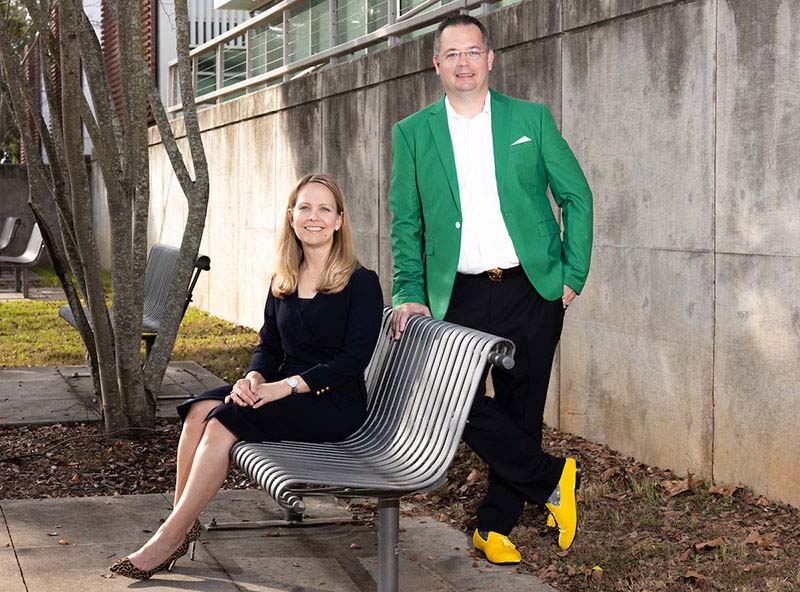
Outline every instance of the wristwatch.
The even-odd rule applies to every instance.
[[[286,378],[286,382],[288,386],[290,386],[292,395],[296,395],[298,391],[297,390],[299,383],[298,379],[294,376],[293,376]]]

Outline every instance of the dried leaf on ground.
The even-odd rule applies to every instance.
[[[709,492],[713,494],[726,496],[729,497],[743,488],[734,485],[726,484],[719,484],[709,488]]]
[[[695,553],[701,553],[709,550],[715,548],[720,547],[724,545],[724,540],[720,537],[714,539],[698,543],[693,544],[692,547]]]

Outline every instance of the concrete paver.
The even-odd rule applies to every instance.
[[[161,493],[135,496],[67,498],[59,499],[53,503],[39,499],[4,501],[0,502],[9,530],[12,534],[15,548],[27,548],[58,547],[61,539],[73,544],[121,544],[146,541],[159,526],[159,520],[167,517],[172,506]]]
[[[98,405],[93,396],[91,374],[86,366],[58,366],[54,367],[13,368],[0,370],[0,425],[25,425],[80,421],[99,421]],[[175,406],[180,401],[226,383],[193,361],[170,362],[165,376],[157,407],[157,416],[172,418],[177,417]]]
[[[13,550],[4,546],[0,550],[0,592],[26,592],[15,554]]]
[[[145,584],[136,584],[124,578],[109,577],[108,565],[140,546],[169,510],[169,495],[150,494],[135,496],[54,499],[46,500],[8,500],[0,502],[5,522],[0,528],[9,530],[13,548],[0,555],[0,564],[9,575],[21,570],[28,592],[54,592],[63,591],[101,592],[139,587],[207,591],[246,590],[250,592],[365,592],[374,590],[377,573],[377,533],[370,524],[345,523],[316,527],[288,527],[204,532],[194,561],[182,557],[172,573],[161,573]],[[431,518],[401,517],[400,590],[404,592],[446,592],[491,589],[495,592],[529,591],[544,592],[552,590],[533,577],[516,573],[514,569],[495,567],[470,557],[467,535]],[[278,506],[259,490],[219,492],[200,519],[206,524],[210,519],[247,521],[281,516]],[[347,516],[341,506],[326,498],[309,498],[309,505],[317,516]],[[0,584],[1,592],[23,590],[12,576]]]

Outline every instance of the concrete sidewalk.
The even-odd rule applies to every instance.
[[[136,549],[168,514],[171,500],[163,494],[134,496],[0,501],[0,514],[5,524],[0,526],[0,592],[101,592],[130,589],[261,592],[364,592],[376,590],[377,564],[377,537],[373,526],[349,522],[350,514],[327,498],[308,498],[309,517],[342,517],[341,525],[204,532],[193,563],[187,556],[178,561],[172,573],[161,572],[145,583],[111,575],[107,568],[111,563]],[[400,590],[405,592],[474,591],[513,592],[524,591],[541,592],[553,590],[533,577],[517,573],[514,568],[494,566],[470,556],[467,535],[430,517],[401,517]],[[201,522],[243,522],[283,516],[276,505],[261,491],[220,491],[201,517]]]
[[[107,567],[145,542],[171,510],[171,496],[159,494],[148,495],[0,501],[0,592],[102,592],[130,589],[261,592],[368,592],[376,590],[377,566],[377,535],[375,525],[353,522],[352,515],[330,497],[307,498],[308,518],[334,517],[340,523],[329,526],[205,531],[194,562],[182,557],[172,573],[160,573],[145,583],[111,575]],[[406,592],[474,591],[511,592],[545,592],[553,590],[533,576],[521,574],[512,567],[498,567],[470,556],[471,544],[467,535],[431,517],[413,517],[401,507],[400,591]],[[86,368],[78,367],[0,369],[0,426],[98,420],[91,399],[91,380]],[[251,523],[258,520],[282,518],[283,512],[263,491],[220,491],[200,518],[203,523]],[[159,404],[159,416],[174,417],[175,402],[223,383],[194,362],[175,362],[170,365],[161,395],[168,397]]]
[[[0,425],[50,424],[60,422],[99,421],[99,405],[93,396],[91,374],[86,366],[55,366],[51,367],[32,367],[0,369]],[[174,407],[179,402],[225,383],[195,362],[170,362],[158,398],[157,413],[158,417],[178,417]]]

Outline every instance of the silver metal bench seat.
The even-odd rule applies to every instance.
[[[10,244],[13,239],[17,229],[21,224],[21,218],[12,216],[5,218],[0,232],[0,252],[4,251]]]
[[[152,246],[149,253],[145,270],[144,287],[142,337],[146,345],[146,355],[148,355],[157,335],[165,310],[168,293],[180,249],[164,244],[157,243]],[[201,255],[196,261],[194,274],[186,296],[184,307],[184,313],[190,302],[193,290],[201,272],[210,270],[210,258]],[[69,304],[59,307],[59,316],[77,329],[77,323]],[[88,314],[88,309],[84,306],[84,312]],[[109,313],[113,320],[113,310]]]
[[[399,498],[403,495],[435,488],[445,481],[447,469],[454,456],[465,425],[471,404],[489,362],[512,368],[514,347],[510,341],[456,325],[419,316],[411,317],[400,342],[390,338],[390,309],[386,309],[378,344],[366,372],[368,398],[368,418],[359,430],[343,442],[317,444],[297,442],[237,443],[230,454],[236,464],[290,513],[301,514],[306,509],[301,496],[322,493],[347,496],[373,496],[379,498],[379,592],[397,591]],[[325,485],[321,488],[305,489],[305,485]]]
[[[15,292],[22,291],[23,297],[27,299],[29,296],[29,270],[38,263],[44,250],[44,241],[38,223],[34,223],[24,252],[15,256],[6,256],[0,255],[0,268],[5,267],[13,267],[15,274]]]

